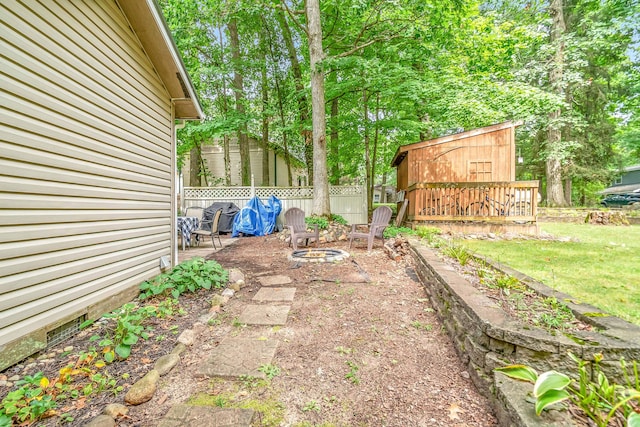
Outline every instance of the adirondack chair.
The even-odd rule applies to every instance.
[[[309,233],[307,230],[307,226],[304,220],[305,216],[304,211],[295,207],[291,207],[285,213],[286,226],[290,231],[290,240],[289,244],[292,245],[294,250],[298,250],[298,239],[305,239],[305,245],[308,246],[309,240],[311,238],[315,239],[316,247],[319,245],[319,232],[317,223],[313,225],[314,231]]]
[[[392,210],[387,206],[380,206],[374,210],[371,224],[353,224],[350,236],[350,241],[349,245],[350,249],[354,239],[367,239],[368,243],[368,252],[372,250],[375,237],[384,240],[383,235],[384,230],[389,224],[392,214]],[[358,228],[363,226],[368,226],[368,232],[358,231]]]

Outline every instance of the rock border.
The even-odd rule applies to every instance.
[[[442,261],[434,250],[413,239],[410,242],[410,252],[415,262],[416,272],[422,283],[434,308],[441,319],[463,362],[467,366],[476,387],[490,399],[502,426],[540,426],[547,422],[551,425],[574,425],[566,414],[545,414],[543,418],[530,416],[534,405],[522,405],[523,394],[514,393],[514,381],[503,376],[494,374],[494,369],[508,364],[519,363],[530,365],[540,372],[552,369],[568,372],[575,371],[575,362],[567,355],[569,351],[584,360],[593,360],[595,353],[600,353],[605,357],[600,367],[610,380],[622,383],[623,379],[619,370],[619,360],[623,355],[627,361],[640,359],[640,327],[605,313],[590,305],[577,303],[568,295],[554,290],[517,271],[484,257],[478,257],[498,270],[517,278],[540,295],[546,297],[554,297],[566,304],[580,320],[595,326],[595,330],[553,335],[544,329],[533,328],[510,318],[490,299],[473,286],[452,267]],[[567,418],[558,420],[563,415]]]
[[[169,353],[158,358],[151,369],[141,378],[131,386],[124,396],[124,402],[128,405],[135,406],[146,402],[152,399],[157,390],[159,378],[169,373],[180,361],[180,355],[195,342],[199,335],[205,331],[207,323],[216,318],[221,309],[238,290],[245,285],[244,275],[238,269],[230,269],[229,274],[229,282],[221,294],[215,296],[209,312],[200,316],[190,329],[185,329],[179,336],[173,350]],[[117,418],[128,414],[128,407],[121,404],[111,404],[106,406],[102,413],[89,421],[84,427],[106,427],[115,426]]]

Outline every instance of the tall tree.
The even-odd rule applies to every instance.
[[[310,61],[313,137],[313,181],[314,193],[312,214],[326,217],[330,216],[330,204],[327,165],[326,136],[326,119],[324,85],[324,74],[321,64],[324,58],[324,53],[322,43],[322,33],[320,7],[319,0],[306,0],[306,6],[307,30]]]
[[[239,116],[244,116],[245,112],[244,98],[243,75],[240,64],[240,46],[237,23],[237,17],[232,17],[229,21],[228,26],[234,70],[234,77],[233,82],[236,104],[236,110]],[[246,122],[242,121],[239,126],[237,134],[238,140],[241,164],[241,182],[243,186],[247,186],[251,185],[251,167],[248,136]]]
[[[562,112],[559,108],[550,114],[547,142],[546,176],[547,180],[547,205],[552,206],[566,206],[562,182],[562,127],[561,120]],[[563,76],[565,48],[564,40],[566,28],[564,17],[563,0],[552,0],[549,8],[552,21],[550,36],[550,41],[555,50],[549,77],[549,82],[552,89],[559,97],[563,97],[564,93]]]

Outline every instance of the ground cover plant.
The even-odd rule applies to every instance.
[[[538,416],[549,406],[568,400],[579,409],[581,415],[587,418],[598,427],[619,426],[640,427],[640,378],[636,361],[627,364],[623,357],[620,361],[620,369],[625,379],[625,384],[618,384],[610,382],[599,366],[603,360],[602,354],[596,354],[593,363],[581,360],[571,353],[570,355],[577,365],[576,372],[571,372],[572,376],[552,370],[539,374],[532,368],[525,365],[511,365],[495,369],[512,378],[533,383],[534,387],[532,393],[535,400],[535,411]]]
[[[187,315],[178,298],[183,294],[193,294],[199,291],[223,287],[227,281],[228,273],[216,262],[195,258],[178,265],[171,270],[141,284],[139,298],[105,315],[95,323],[92,319],[81,325],[88,337],[83,343],[85,348],[67,346],[67,350],[49,354],[50,364],[58,366],[45,372],[40,371],[26,375],[16,381],[13,388],[0,400],[0,427],[31,425],[56,419],[55,424],[74,422],[76,411],[85,409],[90,400],[101,400],[106,393],[116,397],[133,380],[132,375],[136,367],[151,362],[152,351],[145,350],[145,356],[132,364],[127,363],[133,351],[147,341],[153,341],[154,351],[171,347],[163,345],[168,335],[178,335],[178,318]]]
[[[542,223],[541,227],[542,231],[564,239],[542,240],[534,239],[464,240],[464,246],[472,251],[507,265],[539,281],[552,288],[571,295],[577,302],[590,304],[610,314],[640,325],[640,264],[637,259],[640,252],[640,226],[596,226],[587,224],[559,223]]]

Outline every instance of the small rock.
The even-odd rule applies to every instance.
[[[4,380],[0,379],[0,387],[5,387],[7,383],[7,380]]]
[[[103,411],[103,414],[109,416],[114,419],[120,416],[124,416],[128,414],[129,409],[124,405],[117,403],[111,403],[106,406]]]
[[[0,375],[0,381],[6,381],[8,379],[7,375],[1,374]]]
[[[136,405],[149,401],[153,396],[157,388],[157,383],[159,379],[159,374],[157,370],[154,369],[150,371],[142,378],[133,385],[126,394],[124,399],[127,404]]]
[[[154,365],[154,369],[158,372],[160,376],[163,376],[169,372],[180,360],[180,356],[174,353],[170,353],[159,358]]]
[[[28,364],[27,364],[24,369],[24,370],[28,370],[33,368],[36,367],[36,362],[32,362]]]
[[[179,355],[184,352],[184,351],[186,348],[186,346],[182,343],[177,343],[171,353],[174,354]]]
[[[239,280],[235,282],[240,288],[240,289],[244,287],[246,284],[245,280]]]
[[[85,424],[85,427],[114,427],[117,425],[116,424],[113,418],[107,415],[99,415],[91,420],[89,423]]]
[[[244,281],[245,277],[243,273],[238,269],[229,269],[229,277],[228,281],[231,283],[234,283],[240,280]]]
[[[74,347],[72,346],[68,346],[63,348],[63,352],[67,352],[66,353],[73,351]]]
[[[240,287],[239,283],[236,282],[228,286],[230,287],[228,288],[232,289],[237,292],[238,291],[239,291],[241,287]]]
[[[15,381],[19,381],[21,377],[19,375],[15,375],[13,376],[8,378],[8,381],[15,382]]]
[[[193,331],[189,329],[183,331],[178,338],[178,342],[183,344],[186,346],[190,346],[194,343],[195,339],[195,335]]]
[[[14,383],[13,385],[13,382],[8,381],[5,383],[5,387],[9,388],[13,387]]]
[[[220,302],[220,306],[223,306],[227,304],[230,298],[229,296],[221,296]]]
[[[470,379],[470,374],[466,371],[462,371],[460,374],[463,378],[468,379]]]
[[[233,297],[235,293],[235,291],[234,290],[230,288],[227,288],[221,293],[222,297]]]

